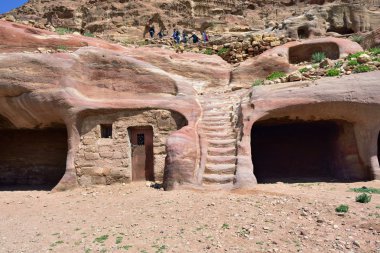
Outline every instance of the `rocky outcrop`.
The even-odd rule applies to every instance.
[[[291,122],[296,123],[300,121],[310,123],[324,121],[342,121],[355,125],[353,129],[341,132],[342,143],[336,145],[343,145],[337,152],[338,157],[331,158],[345,170],[338,173],[340,178],[356,180],[379,178],[380,172],[377,149],[380,126],[379,116],[380,110],[380,94],[378,88],[378,81],[380,77],[380,71],[370,73],[347,76],[339,79],[335,78],[327,78],[312,82],[291,83],[257,87],[253,88],[251,97],[242,105],[243,115],[242,139],[239,143],[237,181],[241,175],[242,182],[247,174],[254,169],[251,158],[255,156],[256,151],[251,148],[252,127],[262,122],[262,127],[279,126]],[[351,130],[355,131],[351,137],[347,136]],[[250,183],[256,183],[253,178]],[[275,145],[282,145],[278,141]],[[275,155],[270,159],[276,159]]]
[[[361,41],[361,46],[362,44],[363,48],[368,49],[376,47],[380,47],[380,28],[377,29],[373,31],[369,34],[364,37],[362,43]]]
[[[369,32],[379,27],[380,12],[369,10],[365,5],[359,4],[353,4],[337,4],[314,7],[301,16],[293,17],[285,20],[283,23],[281,28],[286,31],[288,37],[300,39],[322,36],[328,33],[343,35],[362,32],[361,33]]]
[[[164,179],[164,186],[165,190],[172,190],[177,188],[183,185],[198,185],[197,174],[196,174],[199,162],[200,152],[198,144],[198,138],[196,130],[190,127],[185,127],[180,130],[172,134],[167,140],[167,153],[165,170]]]
[[[94,33],[105,38],[126,41],[136,40],[146,33],[146,25],[151,23],[156,26],[157,31],[164,28],[170,32],[175,27],[186,30],[196,30],[200,31],[206,29],[217,33],[234,32],[245,32],[279,27],[282,21],[290,17],[297,17],[287,20],[283,26],[290,35],[297,37],[297,30],[299,29],[311,34],[317,34],[325,32],[329,29],[333,31],[367,31],[379,23],[378,12],[378,5],[372,1],[360,1],[360,7],[346,1],[266,1],[243,1],[239,0],[227,1],[203,1],[193,0],[145,2],[141,1],[104,1],[90,0],[53,2],[49,1],[32,0],[22,7],[10,13],[9,19],[15,19],[25,22],[29,22],[37,27],[63,27],[84,33]]]
[[[173,51],[165,50],[145,49],[139,52],[139,57],[133,57],[133,50],[109,44],[103,41],[75,36],[61,37],[47,33],[41,35],[40,30],[26,27],[21,25],[16,27],[6,22],[0,22],[2,36],[10,38],[7,28],[12,27],[10,31],[17,35],[14,42],[9,42],[1,48],[0,79],[0,111],[3,129],[42,129],[61,127],[67,128],[68,148],[65,174],[56,189],[67,189],[77,184],[78,176],[107,177],[106,183],[130,178],[128,170],[120,178],[120,167],[110,168],[112,173],[98,170],[98,156],[106,155],[108,159],[120,159],[119,153],[126,152],[118,137],[120,151],[115,146],[106,152],[106,147],[102,140],[95,145],[89,146],[90,137],[87,133],[93,133],[95,137],[100,135],[98,126],[91,116],[106,113],[114,113],[114,122],[123,122],[123,112],[135,113],[136,120],[134,121],[137,126],[144,124],[152,125],[170,135],[165,126],[168,117],[160,116],[155,123],[143,121],[148,116],[143,109],[159,109],[175,112],[183,117],[189,127],[194,127],[200,115],[200,108],[195,99],[196,89],[200,91],[216,85],[228,85],[229,73],[228,64],[217,57],[200,57],[196,54],[184,54],[177,58]],[[49,48],[52,38],[60,45],[80,45],[84,42],[92,46],[85,46],[71,53],[72,49],[58,53],[41,53],[35,50],[35,46]],[[78,150],[81,144],[87,145],[82,156],[87,159],[85,170],[80,165],[81,154]],[[125,135],[127,130],[125,127],[123,131],[115,129],[115,134]],[[196,136],[192,134],[187,137],[194,145]],[[100,122],[109,122],[103,116]],[[104,182],[100,180],[91,179],[91,182]],[[18,38],[25,38],[17,45]],[[164,138],[165,134],[160,136],[158,131],[156,135]],[[123,160],[120,164],[125,164],[127,160]],[[153,65],[160,61],[160,66]],[[165,143],[165,138],[159,141]],[[162,151],[157,150],[160,156]],[[182,122],[175,125],[181,126]],[[113,179],[109,176],[116,175]],[[217,72],[217,66],[221,66]],[[104,151],[95,150],[100,148]]]
[[[303,41],[304,42],[294,41],[267,51],[257,57],[247,60],[232,72],[232,81],[231,86],[236,88],[241,87],[249,88],[254,81],[260,79],[264,79],[274,72],[278,71],[286,73],[291,73],[299,68],[293,65],[304,61],[311,61],[312,54],[316,52],[323,52],[328,58],[337,59],[345,57],[349,54],[362,51],[362,47],[358,44],[349,40],[329,37],[331,38],[325,38]]]

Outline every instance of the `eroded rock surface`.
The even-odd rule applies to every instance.
[[[351,1],[341,0],[327,1],[323,0],[297,1],[244,1],[238,0],[228,1],[224,0],[216,1],[183,0],[179,1],[155,1],[151,2],[137,1],[104,1],[90,0],[53,2],[47,1],[33,0],[17,10],[12,11],[9,20],[22,20],[26,22],[30,21],[38,27],[49,26],[69,28],[81,32],[88,32],[119,38],[128,38],[128,40],[140,38],[144,32],[147,22],[152,21],[156,26],[156,30],[165,29],[169,31],[174,27],[192,30],[201,30],[206,29],[217,32],[243,32],[278,27],[286,18],[295,17],[284,23],[287,30],[293,36],[297,36],[297,29],[302,29],[306,27],[305,32],[313,34],[323,33],[327,31],[343,32],[351,29],[355,31],[369,31],[378,21],[378,3],[369,0],[365,1]]]
[[[291,59],[312,54],[315,50],[327,49],[326,54],[333,59],[362,50],[358,44],[346,40],[330,38],[291,43],[273,49],[234,69],[219,57],[189,53],[178,54],[171,50],[154,48],[127,48],[97,39],[73,35],[61,36],[23,25],[0,21],[1,38],[15,38],[0,46],[0,130],[4,135],[9,130],[29,147],[33,146],[23,131],[28,130],[32,131],[31,137],[56,131],[66,132],[67,145],[58,151],[57,157],[66,157],[65,166],[58,158],[42,156],[43,149],[54,148],[50,142],[31,152],[39,152],[34,161],[26,155],[22,164],[29,164],[31,170],[24,173],[38,171],[25,182],[44,183],[43,178],[37,178],[41,171],[49,171],[58,163],[64,174],[55,189],[68,189],[77,185],[108,184],[134,181],[134,164],[147,161],[136,159],[135,152],[144,152],[145,140],[151,144],[152,149],[150,158],[153,163],[153,180],[164,181],[165,189],[176,189],[183,185],[197,187],[204,185],[211,188],[252,187],[263,179],[254,173],[251,131],[257,120],[264,129],[267,124],[278,125],[276,120],[287,119],[286,123],[298,124],[302,121],[329,126],[329,143],[336,143],[336,149],[331,149],[332,158],[327,163],[334,163],[337,168],[328,179],[349,180],[363,180],[379,178],[378,143],[380,94],[378,88],[379,72],[310,81],[251,88],[251,78],[264,77],[272,71],[294,69]],[[20,154],[15,154],[10,162],[2,163],[0,169],[7,172],[5,177],[0,177],[1,183],[17,181],[16,171],[9,167]],[[15,142],[5,138],[2,153],[6,155],[7,147],[14,147]],[[302,47],[302,54],[292,57],[290,48]],[[138,129],[151,130],[148,141],[143,133],[138,133]],[[269,155],[268,162],[281,159]],[[278,59],[279,64],[273,64]]]

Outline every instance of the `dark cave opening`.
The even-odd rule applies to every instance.
[[[254,167],[254,173],[259,183],[271,183],[280,181],[290,183],[297,182],[318,182],[341,181],[349,181],[361,179],[367,179],[368,175],[358,161],[354,160],[358,157],[356,147],[356,141],[352,134],[353,125],[347,122],[333,121],[329,120],[325,121],[299,121],[270,119],[255,123],[252,129],[251,136],[252,159]],[[347,165],[347,156],[351,159]]]
[[[308,27],[302,26],[303,27],[299,27],[297,30],[298,38],[301,39],[308,39],[310,36],[310,32]]]
[[[331,60],[339,59],[340,55],[340,52],[339,47],[336,43],[330,42],[326,42],[322,43],[313,43],[303,44],[295,46],[289,48],[289,62],[292,64],[296,64],[307,61],[308,62],[312,61],[312,55],[315,53],[320,52],[325,54],[326,58],[333,59]]]
[[[0,141],[2,144],[0,148],[0,190],[51,190],[57,185],[65,173],[66,169],[66,161],[68,149],[67,138],[67,132],[65,128],[50,128],[46,129],[31,130],[23,129],[0,129]]]

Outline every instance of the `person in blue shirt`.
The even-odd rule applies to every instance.
[[[188,36],[186,32],[184,31],[183,30],[182,37],[182,42],[186,44],[188,40]]]
[[[180,43],[180,32],[176,29],[174,29],[172,37],[173,37],[174,41],[178,44]]]
[[[162,30],[160,30],[158,34],[156,35],[158,35],[160,39],[162,39],[164,35]]]
[[[149,31],[150,37],[153,38],[155,33],[155,28],[152,24],[152,26],[150,26]]]

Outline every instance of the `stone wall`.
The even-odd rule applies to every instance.
[[[166,149],[165,145],[168,137],[171,133],[183,127],[187,122],[182,116],[177,113],[165,110],[128,110],[128,111],[97,113],[93,112],[83,117],[80,124],[80,128],[81,142],[75,160],[75,165],[80,185],[103,184],[110,184],[116,182],[130,182],[132,178],[131,147],[128,128],[139,126],[151,126],[153,130],[154,173],[156,181],[162,181],[165,165]],[[112,138],[101,138],[101,124],[112,124]]]

